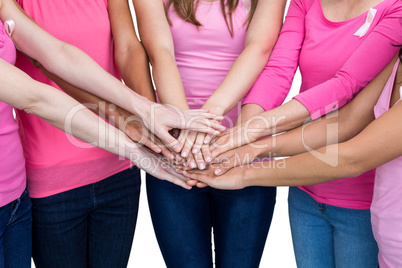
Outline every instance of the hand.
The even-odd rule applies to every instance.
[[[218,135],[215,140],[210,147],[212,158],[215,158],[219,155],[223,153],[246,144],[252,143],[262,136],[261,134],[264,129],[262,126],[266,124],[261,124],[261,117],[257,116],[251,118],[243,124],[235,126],[235,127]]]
[[[214,174],[219,176],[224,174],[231,169],[238,166],[243,166],[251,163],[258,158],[258,148],[254,148],[253,144],[248,144],[243,146],[226,152],[218,156],[212,161],[214,168]]]
[[[204,184],[202,186],[207,185],[219,189],[243,189],[249,185],[246,185],[245,174],[246,169],[250,167],[246,166],[234,168],[230,170],[225,174],[221,176],[216,176],[214,173],[214,169],[212,164],[208,169],[201,171],[199,170],[183,171],[183,175],[190,179],[191,179],[188,183],[192,183],[191,180],[196,180]]]
[[[200,170],[205,169],[207,163],[211,161],[210,153],[209,150],[208,145],[203,146],[201,149],[195,148],[196,142],[200,142],[199,139],[201,136],[202,142],[204,141],[205,133],[198,133],[194,131],[185,130],[180,133],[178,140],[182,147],[181,153],[181,157],[186,158],[187,167],[192,169],[198,167]]]
[[[183,175],[176,173],[170,162],[164,157],[153,152],[144,146],[140,147],[132,142],[128,142],[129,149],[125,156],[130,159],[135,165],[144,170],[148,173],[162,180],[165,180],[173,183],[186,189],[191,189],[192,187],[186,184],[187,179]]]

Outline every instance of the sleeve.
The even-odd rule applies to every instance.
[[[300,102],[309,110],[312,120],[316,119],[329,112],[336,110],[343,106],[348,102],[363,88],[381,72],[396,54],[399,49],[396,45],[402,45],[402,36],[400,32],[402,29],[402,6],[401,1],[397,1],[393,10],[387,12],[367,37],[336,74],[333,78],[306,91],[294,97]]]
[[[291,0],[284,24],[268,62],[245,98],[243,104],[251,103],[258,104],[266,110],[269,110],[281,105],[285,99],[291,87],[294,75],[297,69],[298,65],[299,54],[303,44],[305,36],[305,24],[306,6],[304,0]],[[276,90],[267,90],[267,85],[271,88]]]

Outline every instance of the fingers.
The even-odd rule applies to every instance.
[[[217,120],[211,120],[205,119],[205,118],[201,120],[195,118],[188,120],[188,123],[181,127],[183,127],[183,129],[188,129],[199,132],[206,133],[213,135],[217,135],[221,132],[225,130],[226,128],[220,124]]]
[[[197,152],[199,153],[193,154],[195,161],[197,164],[198,169],[202,170],[205,169],[206,165],[204,161],[204,158],[201,152]]]
[[[165,157],[171,161],[175,159],[175,155],[166,147],[160,139],[154,136],[153,135],[154,143],[158,145],[161,150],[160,154],[161,154]]]
[[[202,182],[199,182],[195,185],[199,188],[203,188],[209,186],[207,184]]]
[[[167,174],[169,175],[166,175],[166,177],[164,177],[165,180],[175,184],[184,188],[188,190],[190,190],[193,188],[184,181],[178,178],[171,174]]]
[[[141,143],[142,138],[139,142],[140,143],[146,146],[150,149],[156,153],[161,153],[162,151],[162,150],[159,146],[149,139],[146,139],[145,143]]]
[[[206,175],[199,173],[198,174],[195,170],[194,172],[183,171],[183,175],[190,179],[194,180],[207,184],[207,185],[211,185],[212,184],[214,179]]]
[[[160,140],[171,150],[177,153],[180,152],[181,148],[181,146],[179,142],[171,135],[169,133],[167,130],[164,130],[157,134],[157,135]]]
[[[181,151],[181,157],[188,157],[194,144],[195,140],[197,135],[196,132],[192,131],[190,131],[184,143],[183,147]]]
[[[204,159],[207,163],[211,163],[212,159],[212,157],[209,147],[209,145],[204,145],[201,149],[202,154],[204,158]]]
[[[190,153],[187,158],[187,161],[185,170],[188,170],[197,168],[196,161],[193,154],[191,153]]]
[[[192,149],[193,154],[197,154],[201,149],[201,148],[204,144],[204,140],[206,136],[206,134],[204,133],[198,133]]]

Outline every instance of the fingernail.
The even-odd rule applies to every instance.
[[[211,139],[207,138],[205,139],[204,140],[204,144],[207,144],[211,141],[209,140]]]
[[[207,162],[211,162],[211,157],[207,156],[206,159]]]
[[[171,160],[175,159],[174,155],[171,153],[169,153],[168,156]]]
[[[198,148],[193,148],[192,153],[195,154],[198,152]]]
[[[213,135],[219,135],[221,133],[218,131],[214,131]]]
[[[197,165],[193,162],[191,162],[190,165],[191,168],[195,168],[196,166]]]
[[[187,151],[183,151],[181,154],[182,157],[187,157],[188,153]]]
[[[205,164],[203,163],[201,163],[199,168],[202,170],[205,169]]]
[[[222,116],[217,116],[213,119],[218,120],[222,120],[225,118]]]
[[[220,175],[222,171],[218,168],[214,171],[215,175]]]
[[[181,151],[180,150],[180,144],[177,144],[173,146],[173,150],[177,152]]]
[[[182,160],[181,156],[178,154],[177,153],[176,158],[179,162],[180,161]]]

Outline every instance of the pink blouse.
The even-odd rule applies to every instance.
[[[402,267],[402,178],[402,156],[395,159],[377,168],[375,180],[373,200],[371,208],[371,218],[374,236],[379,246],[379,262],[381,268],[392,267]],[[389,110],[391,96],[394,84],[396,74],[400,61],[398,60],[395,65],[393,71],[374,109],[376,119]],[[400,95],[402,98],[402,91]]]
[[[170,7],[169,16],[172,22],[171,31],[174,43],[175,55],[177,66],[181,76],[185,92],[186,98],[190,108],[195,109],[201,108],[204,103],[208,99],[223,80],[234,62],[244,49],[247,25],[243,24],[247,21],[247,6],[250,2],[244,1],[239,1],[239,5],[232,15],[233,19],[234,36],[231,37],[223,16],[220,5],[220,1],[210,2],[200,1],[196,14],[197,19],[203,26],[198,28],[192,24],[184,21],[176,14],[172,6]],[[223,123],[226,127],[233,127],[237,119],[241,107],[240,104],[226,114]]]
[[[282,104],[290,89],[295,71],[299,66],[302,77],[301,93],[295,97],[299,101],[310,111],[311,117],[315,119],[344,105],[350,100],[364,87],[391,61],[398,49],[395,45],[402,44],[401,26],[402,8],[402,0],[385,0],[373,8],[375,11],[366,12],[356,17],[346,21],[336,22],[329,21],[324,15],[320,0],[291,0],[288,13],[277,43],[265,68],[250,91],[244,102],[258,104],[268,111]],[[301,188],[309,193],[316,201],[336,206],[359,209],[368,209],[371,203],[374,177],[374,171],[370,171],[353,179],[344,179],[322,184],[304,187]],[[357,34],[366,25],[368,25],[366,34]]]

